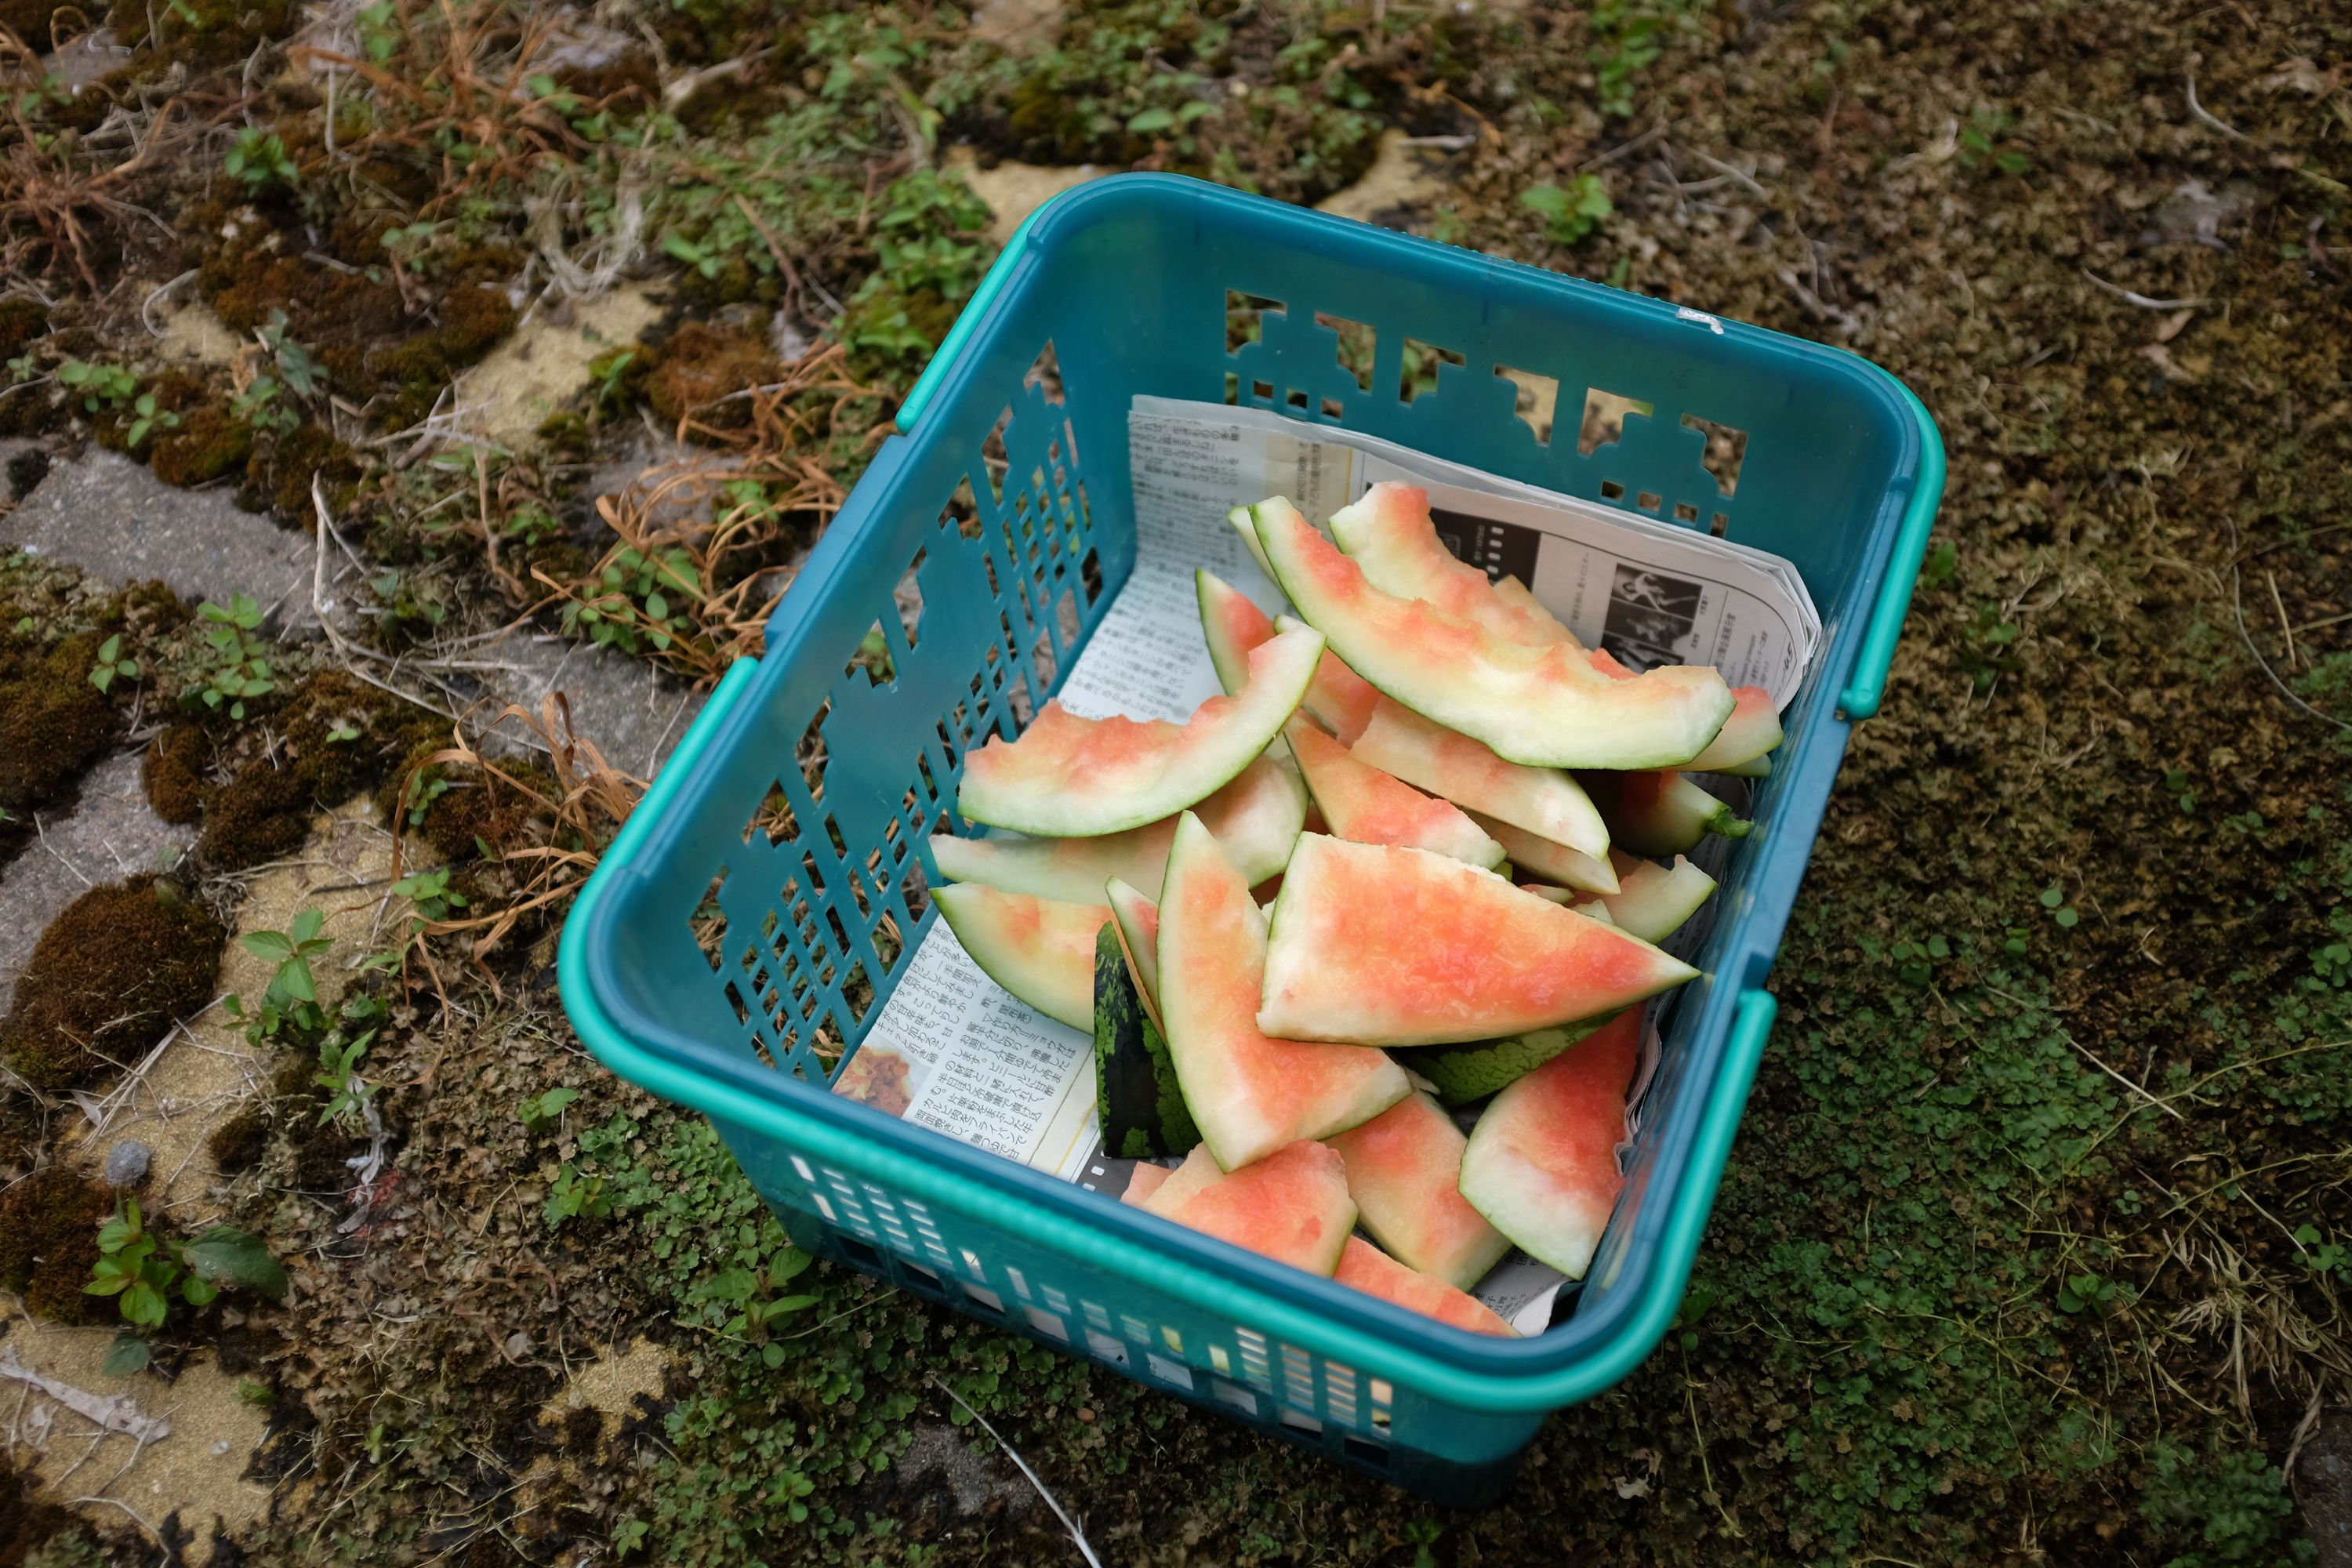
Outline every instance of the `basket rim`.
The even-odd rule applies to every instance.
[[[1536,1413],[1584,1400],[1619,1382],[1654,1350],[1675,1314],[1778,1005],[1762,984],[1777,945],[1727,941],[1723,969],[1696,984],[1694,1038],[1719,1031],[1722,1041],[1691,1120],[1650,1178],[1665,1213],[1648,1246],[1627,1249],[1622,1281],[1553,1331],[1515,1341],[1471,1334],[1283,1266],[767,1068],[677,1032],[635,1005],[614,963],[617,930],[672,835],[677,807],[701,798],[720,759],[748,740],[758,695],[783,678],[795,650],[791,595],[770,628],[773,658],[733,666],[579,894],[561,937],[558,974],[565,1007],[585,1045],[615,1073],[712,1118],[992,1229],[1019,1235],[1126,1281],[1455,1406],[1493,1415]],[[1829,752],[1817,792],[1797,867],[1809,855],[1848,719],[1873,712],[1942,485],[1942,444],[1923,405],[1889,374],[1856,355],[1599,285],[1171,175],[1122,174],[1061,193],[1025,219],[910,396],[900,425],[919,436],[931,404],[958,393],[976,357],[965,353],[1020,302],[1042,253],[1133,200],[1243,205],[1381,254],[1442,257],[1471,281],[1486,275],[1549,290],[1564,304],[1646,312],[1754,351],[1828,366],[1882,407],[1900,441],[1891,486],[1865,548],[1879,576],[1866,624],[1832,628],[1816,678],[1822,707],[1791,748],[1799,774]],[[880,515],[839,518],[799,585],[818,593]],[[903,453],[877,457],[857,487],[877,486],[901,470]],[[1833,688],[1834,664],[1850,653],[1846,684]]]

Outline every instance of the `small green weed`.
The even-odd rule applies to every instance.
[[[247,1040],[255,1046],[274,1038],[289,1028],[309,1034],[326,1026],[317,1002],[316,980],[310,960],[332,948],[332,940],[322,936],[323,912],[314,908],[299,911],[288,931],[257,931],[242,935],[239,943],[257,957],[277,963],[259,1009],[249,1014],[240,995],[230,994],[222,1004],[232,1017],[246,1022]]]
[[[1988,163],[2003,174],[2022,175],[2032,167],[2031,157],[2001,145],[2006,134],[2016,123],[2015,116],[2004,110],[1981,108],[1972,113],[1969,124],[1959,134],[1959,160],[1964,167],[1974,168]]]
[[[677,641],[692,636],[695,622],[683,606],[700,600],[692,558],[685,550],[674,547],[653,555],[630,546],[619,552],[602,572],[595,595],[585,601],[566,602],[562,616],[566,630],[583,630],[595,645],[617,647],[625,652],[666,651]]]
[[[291,188],[299,183],[299,173],[279,135],[260,127],[248,126],[239,131],[224,161],[224,172],[231,178],[243,182],[249,195],[258,195],[277,188]]]
[[[518,1119],[527,1130],[535,1132],[543,1131],[557,1124],[564,1109],[579,1098],[579,1090],[566,1087],[558,1087],[522,1100],[517,1110]]]
[[[178,414],[160,409],[154,393],[141,393],[133,399],[131,411],[134,417],[124,434],[125,445],[133,450],[143,444],[150,433],[156,429],[176,428],[180,423]]]
[[[138,396],[138,381],[131,372],[122,366],[96,364],[71,358],[61,364],[56,374],[60,384],[81,394],[85,412],[95,413],[123,406]]]
[[[208,600],[197,606],[200,617],[210,624],[205,634],[211,654],[210,665],[189,691],[189,697],[217,711],[226,705],[229,718],[240,721],[247,717],[247,701],[276,691],[268,644],[256,634],[265,617],[261,606],[248,595],[236,594],[226,606]]]
[[[144,1368],[152,1355],[146,1335],[164,1326],[174,1296],[194,1308],[209,1304],[224,1287],[249,1289],[275,1300],[283,1298],[289,1282],[286,1271],[260,1238],[230,1226],[214,1226],[185,1244],[163,1243],[146,1228],[137,1198],[125,1195],[98,1233],[99,1256],[85,1293],[115,1297],[127,1329],[109,1350],[105,1371],[119,1376]]]
[[[1544,183],[1521,192],[1519,203],[1545,218],[1547,235],[1556,243],[1572,247],[1590,236],[1613,211],[1613,205],[1599,175],[1587,173],[1575,175],[1565,187]]]
[[[136,660],[122,654],[121,635],[109,636],[99,648],[93,667],[89,673],[89,680],[101,692],[107,692],[118,678],[135,679],[141,671]]]

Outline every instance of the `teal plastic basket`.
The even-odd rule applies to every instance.
[[[1648,1354],[1675,1312],[1775,1011],[1765,984],[1853,722],[1874,712],[1943,483],[1942,445],[1923,406],[1892,377],[1853,355],[1630,294],[1172,176],[1125,175],[1085,184],[1042,207],[1001,256],[768,626],[766,657],[732,668],[583,890],[562,936],[562,994],[583,1040],[616,1073],[709,1117],[801,1246],[1431,1496],[1462,1503],[1490,1497],[1548,1412],[1607,1390]],[[1133,566],[1127,412],[1135,395],[1243,403],[1365,433],[1570,495],[1684,521],[1790,558],[1822,611],[1825,642],[1751,807],[1758,829],[1733,849],[1696,981],[1670,1007],[1624,1194],[1587,1280],[1547,1333],[1505,1342],[1443,1327],[828,1092],[821,1041],[856,1049],[929,923],[928,835],[951,809],[967,748],[1018,731],[1013,692],[1049,696]],[[1576,414],[1586,388],[1649,403],[1614,442],[1580,453]],[[1561,419],[1547,442],[1516,411],[1517,388],[1497,367],[1557,379]],[[1229,294],[1257,302],[1259,335],[1229,350]],[[1713,426],[1718,453],[1746,440],[1732,493],[1703,460]],[[893,595],[911,565],[921,605],[910,636]],[[1409,339],[1439,374],[1417,396],[1404,372]],[[889,660],[852,660],[878,626]],[[800,765],[816,738],[824,759],[813,788]],[[1059,381],[1034,373],[1049,343]]]

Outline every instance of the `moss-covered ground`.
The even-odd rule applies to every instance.
[[[421,935],[393,921],[356,1011],[256,1021],[277,1077],[215,1140],[221,1208],[294,1265],[289,1304],[173,1316],[156,1365],[207,1346],[270,1401],[272,1512],[235,1543],[249,1563],[1051,1563],[1076,1550],[970,1411],[1024,1455],[1108,1563],[2292,1563],[2352,1504],[2290,1468],[2352,1415],[2352,28],[2322,6],[2144,3],[1470,5],[1119,0],[981,7],[616,0],[592,14],[498,3],[244,7],[180,3],[111,16],[132,55],[100,82],[23,79],[0,142],[2,434],[37,441],[6,464],[14,494],[91,439],[309,531],[323,507],[367,584],[344,643],[281,647],[259,605],[192,606],[16,557],[0,571],[0,857],[39,853],[34,814],[67,809],[90,760],[128,740],[164,816],[203,825],[188,863],[138,894],[192,926],[235,915],[234,872],[297,849],[311,811],[362,792],[402,830]],[[994,250],[969,160],[1179,170],[1304,202],[1350,187],[1392,129],[1418,139],[1423,176],[1381,216],[1402,227],[1852,348],[1904,377],[1942,425],[1951,479],[1883,713],[1858,727],[1773,979],[1782,1009],[1678,1324],[1623,1385],[1549,1422],[1491,1509],[1447,1512],[794,1251],[707,1129],[610,1078],[580,1049],[553,995],[552,931],[630,793],[577,756],[483,767],[434,715],[354,675],[463,669],[452,650],[517,615],[706,680],[740,652]],[[575,301],[656,281],[664,319],[600,354],[530,441],[472,440],[453,378]],[[20,1063],[0,1102],[0,1255],[16,1287],[89,1190],[42,1169],[65,1100]],[[162,1542],[120,1518],[49,1512],[0,1473],[0,1561],[150,1560]],[[595,481],[653,424],[725,460],[726,472],[598,507]],[[601,1423],[566,1402],[606,1356],[646,1341],[669,1370]],[[161,321],[200,302],[236,337],[226,353],[166,361]],[[0,19],[41,49],[85,18],[13,3]]]

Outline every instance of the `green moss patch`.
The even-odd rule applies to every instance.
[[[82,1292],[98,1258],[97,1230],[112,1210],[112,1196],[104,1186],[62,1166],[54,1165],[36,1172],[0,1193],[0,1289],[18,1293],[35,1316],[66,1323],[100,1322],[112,1316],[112,1302]]]

